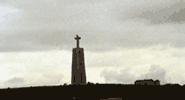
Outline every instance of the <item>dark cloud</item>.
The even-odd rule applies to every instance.
[[[143,18],[147,20],[152,24],[159,24],[170,23],[174,23],[183,24],[185,21],[185,14],[184,16],[185,8],[185,2],[182,1],[184,0],[172,0],[172,1],[167,3],[161,4],[156,5],[155,2],[153,6],[147,6],[149,7],[145,6],[141,7],[141,6],[136,7],[131,10],[129,10],[130,12],[125,14],[128,16],[124,18]]]
[[[151,68],[150,66],[149,72],[148,72],[145,74],[141,75],[140,77],[136,77],[135,75],[129,73],[129,70],[131,69],[124,69],[120,71],[121,73],[119,74],[115,71],[109,71],[106,69],[102,71],[100,75],[105,78],[105,82],[109,83],[110,82],[120,82],[124,84],[126,83],[127,85],[127,83],[130,84],[130,83],[132,84],[136,81],[134,80],[141,79],[146,79],[146,74],[147,74],[147,78],[155,80],[161,80],[159,81],[163,84],[167,82],[165,78],[166,74],[166,73],[165,69],[164,69],[157,65],[151,65]]]

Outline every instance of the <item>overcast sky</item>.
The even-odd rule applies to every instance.
[[[76,48],[76,40],[73,38],[77,35],[81,36],[80,47],[84,47],[85,59],[85,65],[87,78],[87,82],[100,83],[133,83],[137,79],[143,79],[147,78],[158,79],[163,83],[174,83],[185,84],[185,12],[185,0],[43,0],[0,0],[0,72],[0,87],[14,87],[46,85],[57,85],[66,83],[71,85],[72,48]]]

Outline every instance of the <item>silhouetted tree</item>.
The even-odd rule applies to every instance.
[[[64,83],[64,86],[67,86],[67,83]]]
[[[94,85],[94,83],[88,82],[87,85]]]

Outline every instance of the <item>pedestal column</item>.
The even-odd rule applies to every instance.
[[[72,56],[72,68],[71,83],[72,85],[76,84],[77,86],[77,84],[82,85],[86,85],[86,77],[85,68],[84,53],[84,49],[79,47],[78,48],[79,44],[77,44],[77,48],[73,48],[72,53],[73,53]],[[75,39],[79,40],[78,35],[76,39],[75,37]],[[78,41],[77,43],[79,43]]]

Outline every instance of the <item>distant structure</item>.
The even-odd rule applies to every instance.
[[[86,75],[85,68],[84,53],[84,49],[79,47],[79,40],[82,38],[77,35],[76,36],[74,39],[77,40],[77,47],[75,48],[73,48],[72,61],[72,69],[71,84],[74,85],[86,85]]]
[[[120,97],[116,98],[112,98],[104,99],[99,99],[102,100],[122,100],[122,98],[118,98]]]
[[[135,81],[135,85],[160,85],[160,81],[158,80],[155,81],[151,79],[146,79],[144,80],[137,80]]]
[[[155,85],[160,85],[160,81],[158,80],[156,80],[155,83]]]

